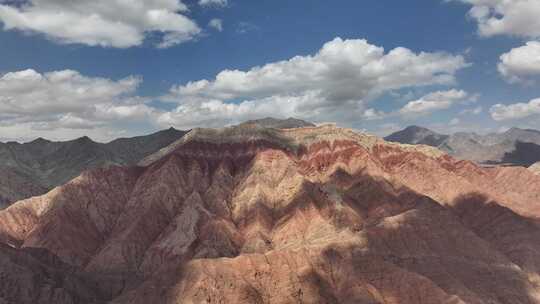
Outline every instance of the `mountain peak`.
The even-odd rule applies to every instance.
[[[216,129],[198,128],[187,134],[182,140],[183,142],[196,141],[203,141],[216,143],[247,142],[260,140],[264,140],[285,146],[294,147],[301,145],[308,145],[313,142],[321,140],[357,140],[361,137],[369,137],[375,140],[375,136],[360,134],[348,129],[336,127],[335,125],[323,125],[315,127],[305,128],[290,128],[282,129],[265,127],[258,124],[243,124],[236,126]]]
[[[80,143],[95,143],[90,137],[86,136],[81,136],[83,137],[80,137],[74,140],[73,142]]]
[[[144,159],[138,164],[141,166],[147,166],[170,154],[174,153],[189,144],[195,142],[199,143],[224,144],[228,145],[233,144],[249,144],[257,141],[271,143],[271,144],[294,153],[298,152],[300,147],[309,147],[314,144],[323,143],[347,142],[364,147],[365,149],[370,150],[377,144],[387,144],[385,141],[373,135],[358,132],[354,130],[345,128],[338,127],[333,124],[325,124],[313,127],[309,127],[285,129],[269,128],[263,127],[257,124],[244,123],[240,125],[216,129],[204,128],[197,128],[192,130],[182,138],[171,145]],[[430,147],[414,147],[412,148],[427,155],[441,155],[440,151]],[[403,147],[405,149],[411,149],[411,146]]]
[[[39,137],[34,140],[28,143],[31,144],[44,144],[52,142],[48,140],[43,138],[44,137]]]
[[[386,139],[384,140],[406,144],[422,144],[436,147],[443,143],[448,137],[447,135],[443,135],[426,128],[414,125],[412,125],[400,131],[394,133],[384,138]]]
[[[384,139],[391,141],[409,144],[423,144],[437,147],[457,158],[483,163],[498,164],[502,163],[522,166],[530,164],[540,160],[540,154],[536,151],[540,151],[540,131],[529,129],[523,129],[515,127],[501,133],[494,133],[483,135],[472,132],[459,132],[449,135],[442,135],[428,129],[417,126],[410,126],[402,130],[394,133]]]
[[[525,133],[529,133],[540,134],[540,131],[532,129],[524,129],[516,127],[513,127],[504,132],[506,134]]]
[[[312,123],[303,120],[290,117],[286,119],[280,119],[271,117],[261,118],[263,119],[250,120],[245,122],[240,125],[248,124],[252,124],[267,128],[288,129],[296,128],[311,127],[315,127],[316,125]]]
[[[416,125],[411,125],[407,127],[403,130],[415,131],[419,131],[421,130],[423,131],[427,131],[435,133],[435,132],[427,128]]]

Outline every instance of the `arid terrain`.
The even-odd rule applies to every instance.
[[[0,304],[540,304],[540,0],[375,0],[369,1],[133,0],[0,0]]]
[[[280,130],[253,124],[221,129],[195,129],[174,143],[131,167],[110,166],[83,172],[80,176],[42,196],[20,201],[0,212],[0,273],[0,303],[300,303],[471,304],[540,303],[540,178],[525,168],[515,167],[482,168],[469,161],[457,160],[433,147],[390,143],[376,137],[329,125]]]
[[[487,165],[497,165],[530,166],[535,163],[540,161],[540,131],[529,129],[511,128],[504,132],[481,135],[473,132],[461,132],[449,135],[440,134],[426,128],[415,126],[411,126],[390,135],[384,138],[389,141],[410,144],[422,144],[436,147],[458,159],[468,160]]]

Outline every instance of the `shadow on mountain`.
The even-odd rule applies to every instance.
[[[360,240],[350,241],[337,235],[319,252],[320,240],[305,238],[303,247],[294,249],[290,252],[270,251],[265,254],[269,265],[291,264],[298,263],[289,271],[298,276],[292,280],[298,283],[286,291],[299,302],[314,300],[318,303],[385,303],[391,298],[403,303],[538,303],[540,299],[537,293],[538,253],[536,244],[540,244],[538,229],[533,223],[479,194],[471,193],[458,198],[452,207],[444,207],[430,198],[419,194],[405,187],[396,187],[384,179],[362,174],[351,176],[342,171],[337,171],[332,180],[345,199],[339,208],[325,190],[317,190],[328,185],[308,184],[288,208],[277,217],[276,226],[291,219],[291,214],[298,215],[310,208],[310,203],[339,230],[352,230]],[[256,303],[272,303],[261,297]],[[252,290],[257,284],[251,283],[245,290]],[[263,284],[259,288],[259,293],[269,287]],[[328,236],[320,231],[322,240]],[[297,269],[309,269],[305,274]],[[270,270],[271,276],[279,274]],[[245,281],[254,280],[246,276]]]
[[[537,292],[540,234],[535,224],[479,194],[473,193],[462,196],[450,208],[444,207],[431,199],[400,187],[393,199],[404,208],[398,214],[396,208],[388,215],[371,222],[369,216],[360,235],[368,240],[364,245],[347,245],[336,243],[327,247],[322,253],[320,265],[327,267],[326,271],[317,270],[317,274],[326,281],[339,299],[336,303],[385,303],[384,298],[396,298],[401,303],[538,303],[539,297]],[[387,186],[368,176],[362,176],[363,184],[378,185],[379,191]],[[374,214],[373,210],[365,209],[366,203],[359,200],[353,202],[369,214]],[[363,282],[363,287],[354,286],[353,282]],[[376,295],[384,292],[384,297]]]
[[[108,302],[113,296],[114,289],[116,285],[115,280],[103,276],[99,277],[91,276],[63,262],[56,256],[44,249],[35,249],[31,248],[17,249],[1,244],[0,245],[0,303],[35,304],[60,303],[83,304],[92,303],[99,304]]]
[[[540,226],[533,220],[520,215],[499,203],[491,200],[483,194],[477,193],[471,193],[457,198],[454,203],[453,211],[460,219],[463,224],[481,238],[489,243],[522,269],[528,272],[538,274],[540,273]]]
[[[302,303],[370,304],[395,302],[405,304],[436,303],[456,304],[463,303],[540,303],[535,293],[540,241],[539,229],[536,224],[478,193],[471,193],[460,197],[448,207],[382,177],[375,177],[363,172],[351,175],[344,170],[336,170],[326,183],[305,182],[285,207],[263,201],[244,213],[245,221],[236,226],[252,225],[263,233],[287,230],[295,232],[286,235],[295,246],[274,247],[263,253],[241,254],[241,247],[234,257],[224,253],[214,258],[195,258],[197,245],[221,235],[214,232],[196,240],[187,258],[163,265],[141,284],[127,287],[124,278],[85,273],[63,263],[43,250],[17,250],[6,246],[0,248],[0,274],[9,274],[8,279],[0,278],[0,300],[17,303],[103,303],[114,299],[114,303],[174,303],[191,300],[195,303]],[[206,164],[208,172],[215,172],[215,166]],[[239,171],[247,162],[246,158],[234,171]],[[213,214],[212,221],[220,215]]]
[[[532,143],[525,142],[521,142],[517,141],[515,146],[515,150],[511,152],[505,153],[501,163],[510,163],[523,166],[528,167],[539,161],[540,161],[540,145]]]

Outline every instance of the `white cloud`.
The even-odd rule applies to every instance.
[[[483,112],[483,108],[482,106],[478,106],[478,107],[467,109],[462,110],[460,113],[460,115],[468,115],[466,114],[478,115],[482,113]]]
[[[473,6],[469,12],[469,16],[478,23],[478,31],[480,35],[486,37],[503,34],[508,35],[531,38],[540,38],[540,10],[540,0],[454,0],[469,4]]]
[[[14,133],[21,137],[41,136],[55,139],[63,139],[85,134],[102,141],[121,134],[125,136],[149,128],[174,126],[185,129],[199,126],[218,127],[264,116],[285,117],[297,117],[315,121],[338,121],[349,126],[361,120],[373,120],[383,118],[387,115],[368,105],[384,94],[397,90],[427,86],[453,84],[456,71],[468,66],[462,57],[444,53],[416,53],[404,48],[397,48],[388,52],[363,40],[343,40],[338,38],[325,44],[315,55],[295,57],[289,60],[271,63],[245,71],[227,70],[220,73],[212,80],[202,80],[172,87],[168,95],[159,98],[163,101],[178,103],[173,110],[168,111],[152,106],[146,98],[138,97],[136,91],[142,80],[133,76],[117,80],[82,75],[76,71],[69,70],[41,73],[31,70],[8,73],[0,76],[0,138],[13,137]]]
[[[187,12],[188,7],[178,0],[95,0],[91,1],[81,0],[31,0],[19,6],[11,6],[4,4],[0,4],[0,19],[4,24],[5,30],[18,30],[43,34],[49,38],[62,43],[76,43],[94,46],[124,48],[141,45],[148,34],[153,33],[160,33],[164,36],[158,44],[159,47],[167,47],[193,39],[202,31],[195,22],[181,13]]]
[[[440,91],[431,93],[417,100],[408,102],[399,112],[401,114],[406,116],[411,115],[415,116],[418,115],[425,115],[436,111],[450,108],[454,104],[458,102],[465,101],[469,97],[468,93],[462,90],[457,90],[453,89],[446,91]]]
[[[239,34],[246,34],[250,32],[258,31],[260,29],[257,25],[247,22],[239,22],[237,26],[236,32]]]
[[[508,105],[498,104],[491,107],[490,112],[491,116],[494,120],[499,121],[518,119],[525,118],[534,115],[540,114],[540,98],[531,100],[527,103],[517,103]]]
[[[216,19],[212,19],[209,23],[209,27],[213,28],[218,31],[221,32],[223,31],[223,21],[220,19],[214,18]]]
[[[384,137],[401,130],[404,128],[403,126],[394,122],[389,123],[377,124],[372,132],[372,134],[382,137]]]
[[[503,54],[500,58],[500,62],[498,66],[499,71],[510,83],[523,82],[529,82],[532,78],[540,76],[540,42],[534,41],[526,42],[526,45],[513,49],[507,53]]]
[[[450,120],[449,125],[452,126],[456,126],[461,124],[461,120],[458,118],[454,118]]]
[[[57,71],[46,73],[39,73],[33,70],[26,70],[4,74],[0,78],[0,136],[5,137],[16,134],[50,134],[57,138],[63,134],[84,134],[91,131],[98,138],[103,139],[119,125],[140,122],[147,123],[156,115],[156,110],[147,106],[142,98],[133,96],[142,80],[133,76],[118,80],[84,76],[75,71],[69,70]]]
[[[247,120],[271,116],[280,118],[291,117],[305,118],[305,112],[297,111],[297,107],[301,105],[308,107],[311,102],[320,102],[319,97],[315,94],[309,94],[301,96],[276,96],[260,99],[243,101],[239,103],[229,103],[225,101],[217,99],[186,99],[176,108],[170,112],[162,113],[158,118],[158,123],[163,127],[172,125],[184,129],[188,129],[194,127],[218,127],[238,123]],[[322,114],[319,109],[314,108],[312,113],[314,118]]]
[[[370,108],[366,110],[365,110],[363,114],[360,118],[367,120],[377,120],[385,118],[387,115],[385,112],[376,110],[377,109]]]
[[[226,7],[228,4],[228,0],[199,0],[198,4],[204,7]]]
[[[434,85],[446,85],[454,83],[456,71],[468,66],[463,57],[442,53],[415,53],[408,49],[401,47],[385,52],[383,48],[372,45],[364,40],[344,40],[337,38],[323,45],[321,50],[314,55],[306,56],[297,56],[289,60],[271,63],[245,71],[233,70],[226,70],[219,73],[214,80],[201,80],[173,87],[165,100],[180,103],[176,110],[161,117],[162,122],[184,126],[236,123],[246,117],[270,115],[287,117],[292,116],[319,121],[332,121],[354,122],[365,115],[373,117],[377,113],[366,109],[366,104],[384,93],[403,88]]]

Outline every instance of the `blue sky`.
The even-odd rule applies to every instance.
[[[124,7],[127,2],[98,0],[94,6],[78,0],[69,5],[59,0],[0,1],[0,104],[0,140],[30,140],[39,136],[55,139],[66,139],[87,135],[102,142],[118,136],[128,136],[146,133],[171,126],[184,129],[194,127],[218,127],[265,116],[289,117],[293,116],[319,122],[333,121],[343,126],[367,130],[381,136],[411,124],[419,124],[444,132],[467,131],[494,132],[513,126],[540,128],[540,87],[540,23],[532,19],[540,13],[540,0],[428,0],[394,1],[389,0],[299,1],[256,1],[226,0],[187,1],[167,0],[131,1],[133,7]],[[388,55],[396,48],[407,51]]]

